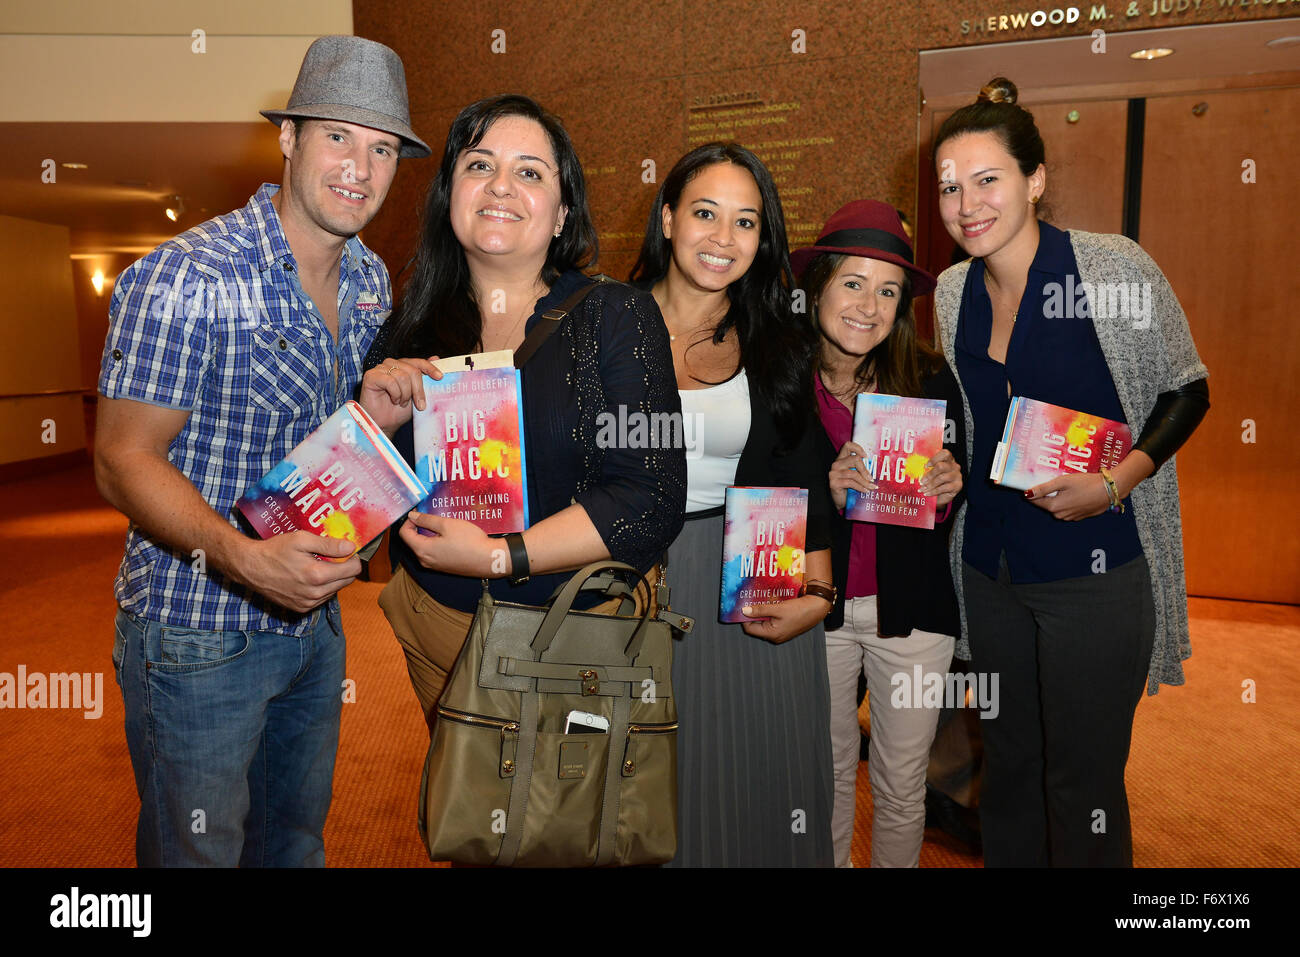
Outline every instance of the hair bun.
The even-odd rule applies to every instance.
[[[1018,91],[1016,85],[1006,77],[995,77],[983,86],[979,91],[976,102],[1016,104],[1018,97]]]

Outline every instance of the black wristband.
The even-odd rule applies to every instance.
[[[529,559],[521,533],[513,532],[504,536],[511,560],[510,584],[516,586],[524,584],[529,580],[530,574]]]
[[[799,597],[810,596],[819,597],[827,601],[833,609],[835,606],[838,595],[838,591],[835,586],[815,581],[805,583],[800,589]]]

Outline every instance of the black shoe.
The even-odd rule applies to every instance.
[[[982,854],[982,844],[978,814],[976,810],[964,807],[946,795],[927,784],[925,801],[926,813],[926,827],[935,827],[959,841],[973,854],[978,855]]]

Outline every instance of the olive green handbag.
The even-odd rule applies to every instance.
[[[649,865],[672,860],[676,847],[676,710],[671,690],[672,628],[689,631],[694,621],[670,612],[666,585],[661,582],[640,617],[634,615],[633,589],[612,571],[646,581],[630,564],[603,560],[588,565],[573,575],[545,608],[497,601],[485,587],[466,641],[437,708],[438,717],[426,760],[419,799],[419,828],[432,859],[482,865],[519,866]],[[570,610],[580,590],[594,589],[622,599],[617,615]],[[609,721],[608,732],[564,734],[567,715],[574,710],[601,716]]]

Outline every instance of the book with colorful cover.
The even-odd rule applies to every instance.
[[[731,486],[726,489],[720,608],[720,621],[726,623],[750,621],[740,610],[747,605],[775,603],[796,597],[804,581],[808,490],[800,488]]]
[[[520,373],[514,366],[510,350],[442,359],[436,363],[444,375],[438,380],[424,376],[426,409],[414,411],[415,472],[430,491],[419,507],[420,512],[470,521],[489,534],[524,531],[528,526],[528,513],[525,452]]]
[[[352,555],[378,537],[426,495],[427,491],[381,430],[359,404],[349,400],[236,502],[236,507],[262,539],[299,530],[348,541],[355,545]]]
[[[846,493],[845,517],[852,520],[928,529],[934,529],[937,497],[920,494],[919,485],[927,462],[943,448],[946,402],[942,400],[861,392],[856,399],[852,439],[865,450],[861,466],[866,476],[879,487],[865,494],[849,488]]]
[[[1000,485],[1020,490],[1026,490],[1061,475],[1092,472],[1097,473],[1103,467],[1111,470],[1129,453],[1133,443],[1131,431],[1125,423],[1016,395],[1011,402],[1002,438],[996,448],[990,478]]]

